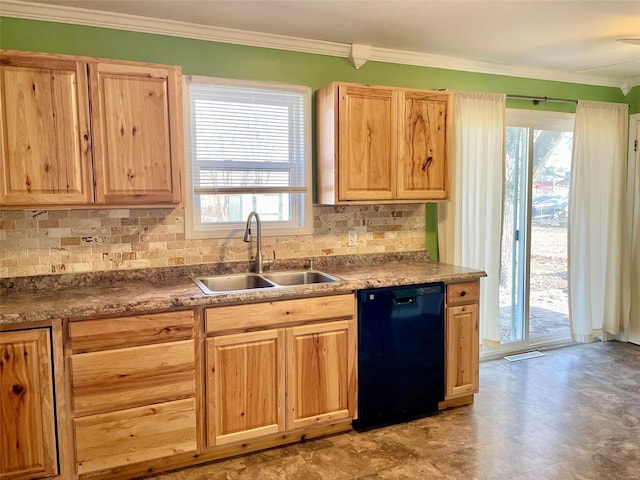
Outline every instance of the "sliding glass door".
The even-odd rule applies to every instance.
[[[500,290],[500,318],[501,350],[523,350],[530,346],[566,341],[570,335],[568,311],[567,274],[567,220],[571,165],[573,115],[508,110],[505,152],[505,178]]]

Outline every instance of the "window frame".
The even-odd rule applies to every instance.
[[[246,221],[204,224],[200,220],[200,204],[201,194],[194,192],[193,177],[194,160],[192,156],[192,146],[191,87],[192,83],[228,86],[242,88],[278,90],[301,93],[303,97],[303,128],[304,158],[303,175],[304,191],[298,192],[277,191],[279,187],[269,188],[270,192],[256,192],[261,194],[281,193],[289,196],[290,221],[273,221],[262,219],[262,236],[308,235],[313,233],[312,141],[312,90],[309,86],[258,81],[251,81],[192,75],[183,77],[184,98],[183,103],[185,130],[185,195],[184,199],[185,219],[185,239],[223,239],[241,238],[244,232]],[[224,191],[227,195],[252,194],[246,189],[238,188],[238,192]],[[300,201],[294,198],[298,195],[302,195]]]

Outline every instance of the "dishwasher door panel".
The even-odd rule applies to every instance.
[[[444,399],[444,284],[427,284],[403,287],[362,290],[358,292],[359,308],[358,321],[359,353],[358,419],[353,426],[361,430],[408,420],[436,412],[438,402]]]

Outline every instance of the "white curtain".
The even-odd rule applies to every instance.
[[[499,345],[499,294],[500,250],[502,219],[502,204],[505,127],[505,112],[506,94],[454,91],[454,152],[450,170],[450,201],[439,205],[438,241],[440,261],[485,270],[488,277],[481,280],[480,338],[484,346],[496,349]]]
[[[569,281],[569,301],[572,335],[577,342],[588,342],[605,333],[617,335],[623,322],[622,279],[629,270],[627,237],[624,228],[626,173],[626,142],[628,126],[628,106],[624,104],[582,101],[577,106],[574,131],[570,198],[569,203]]]

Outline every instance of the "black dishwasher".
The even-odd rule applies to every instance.
[[[444,400],[444,283],[432,283],[398,287],[358,290],[358,419],[353,423],[355,430],[364,430],[406,421],[431,414],[438,410],[438,402]]]

